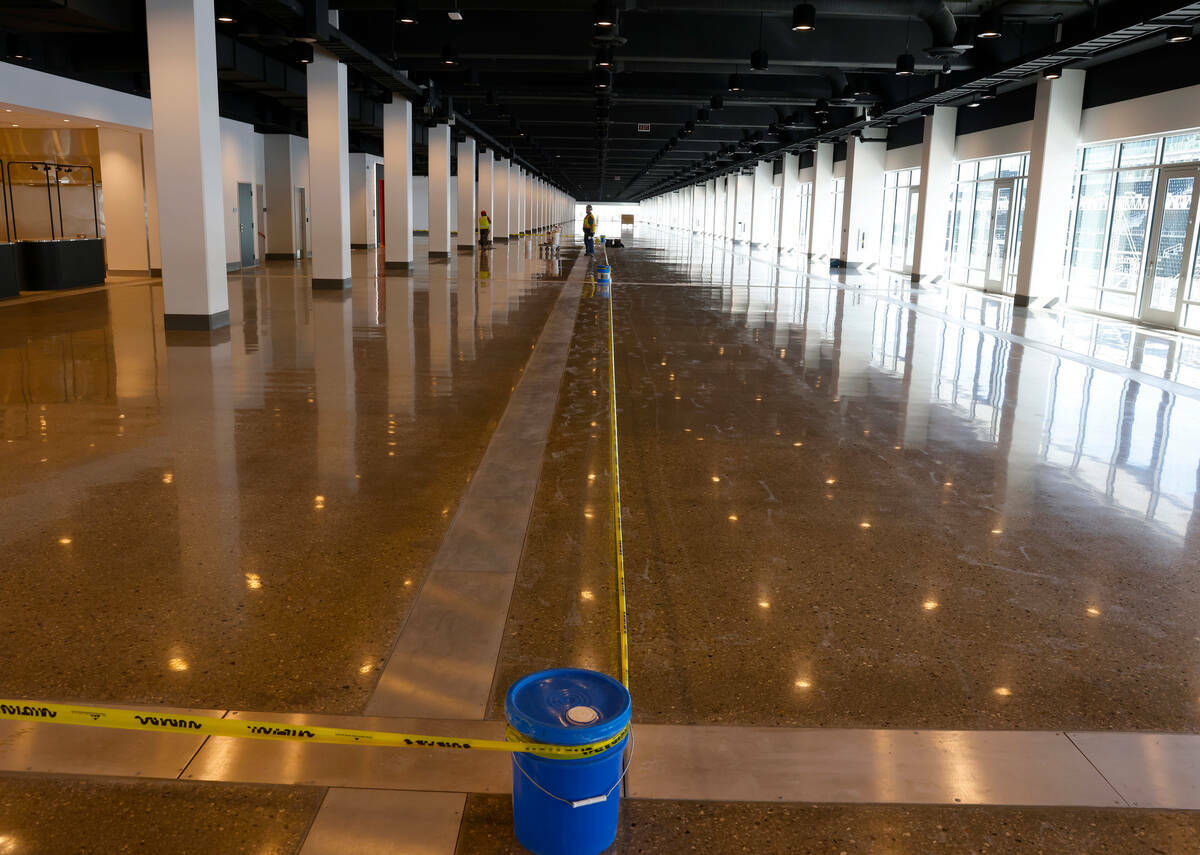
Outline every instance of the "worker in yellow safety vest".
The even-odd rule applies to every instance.
[[[592,206],[587,204],[585,216],[583,220],[583,231],[585,250],[585,255],[594,255],[594,235],[596,227],[596,218],[592,211]]]
[[[480,213],[479,224],[479,243],[481,248],[487,248],[490,244],[490,234],[491,222],[485,209]]]

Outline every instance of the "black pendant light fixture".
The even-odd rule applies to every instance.
[[[897,57],[895,72],[896,76],[912,76],[915,72],[915,58],[909,51],[911,30],[911,17],[906,18],[906,39],[905,52]]]
[[[1063,72],[1063,66],[1053,66],[1047,68],[1042,71],[1042,78],[1049,80],[1061,79]]]
[[[448,66],[454,66],[458,64],[458,56],[456,51],[451,44],[444,44],[441,50],[441,64]]]
[[[710,97],[710,110],[722,110],[724,106],[724,100],[722,95],[714,95]]]
[[[616,26],[618,13],[616,3],[600,0],[596,3],[594,21],[594,26],[607,28]]]
[[[598,90],[607,90],[611,87],[612,75],[609,69],[599,67],[594,70],[593,77],[594,87]]]
[[[804,3],[795,6],[793,10],[791,30],[798,32],[809,32],[815,30],[816,16],[816,12],[815,8],[812,4]]]
[[[1185,43],[1191,41],[1193,37],[1193,29],[1189,26],[1178,26],[1170,28],[1167,32],[1166,41],[1170,44],[1176,44]]]
[[[729,76],[728,85],[728,91],[733,92],[739,92],[744,90],[744,82],[741,75],[736,72]]]
[[[611,49],[603,47],[597,49],[594,61],[594,66],[598,68],[611,68],[613,63]]]
[[[768,56],[763,47],[763,26],[765,14],[760,12],[760,35],[758,48],[751,53],[750,60],[750,69],[756,71],[768,70]]]
[[[396,19],[398,23],[408,25],[414,25],[419,22],[419,18],[414,0],[398,0],[396,7]]]
[[[994,11],[990,11],[985,13],[980,17],[978,27],[976,31],[976,37],[980,39],[991,39],[1000,38],[1002,34],[1003,21],[1000,15]]]

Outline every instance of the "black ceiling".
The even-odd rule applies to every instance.
[[[1200,21],[1200,5],[1148,0],[1073,0],[954,2],[931,0],[815,0],[815,30],[793,31],[794,3],[765,0],[628,0],[615,4],[578,0],[531,0],[497,3],[475,0],[217,0],[218,11],[236,20],[217,26],[221,114],[251,122],[265,132],[305,133],[305,74],[297,54],[302,39],[334,52],[350,66],[350,140],[354,149],[381,152],[383,103],[395,95],[413,98],[430,123],[454,113],[459,130],[518,158],[528,167],[581,198],[633,200],[818,139],[836,139],[866,124],[913,119],[932,103],[958,104],[995,86],[1002,92],[1029,85],[1044,65],[1062,63],[1088,66],[1162,46],[1166,27]],[[144,6],[116,0],[0,0],[0,28],[36,68],[147,95]],[[895,74],[902,54],[913,54],[914,75]],[[751,53],[766,53],[766,69],[751,70]],[[419,134],[415,168],[423,169],[423,134]],[[596,20],[610,18],[616,5],[615,26],[597,27]],[[336,29],[327,23],[328,8],[339,12]],[[1139,73],[1153,77],[1154,63],[1142,63]],[[611,71],[595,68],[601,57],[611,59]],[[730,91],[730,74],[740,77],[739,91]],[[1001,33],[997,38],[977,38],[988,29]]]

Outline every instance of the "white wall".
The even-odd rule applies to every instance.
[[[1028,121],[959,136],[955,139],[955,161],[969,160],[1030,151],[1032,135],[1032,122]]]
[[[263,230],[262,205],[258,198],[256,185],[265,183],[265,159],[263,135],[255,132],[252,125],[222,118],[220,122],[222,175],[226,253],[226,264],[240,264],[239,217],[237,187],[238,183],[247,183],[251,185],[255,210],[254,222],[256,231]],[[255,234],[254,245],[257,256],[258,238]]]
[[[1183,88],[1083,110],[1081,118],[1080,143],[1091,143],[1134,136],[1166,134],[1170,132],[1200,127],[1200,85]]]
[[[413,226],[414,232],[427,232],[429,228],[429,214],[428,175],[413,175]],[[457,176],[451,176],[450,183],[450,211],[452,227],[452,231],[456,231],[457,221]]]
[[[104,192],[102,198],[106,263],[110,270],[146,272],[151,267],[149,255],[145,188],[143,178],[143,156],[139,132],[105,127],[97,129],[99,142],[100,170]]]
[[[922,146],[919,144],[886,151],[885,170],[890,171],[920,167],[922,158]]]
[[[373,248],[378,245],[377,213],[377,189],[375,173],[375,166],[383,162],[382,158],[374,155],[358,153],[349,155],[351,227],[351,246]]]
[[[152,125],[150,99],[116,91],[45,73],[20,65],[0,62],[0,101],[11,105],[49,111],[89,119],[95,122],[112,123],[140,129],[150,129]]]

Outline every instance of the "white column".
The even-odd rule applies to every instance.
[[[312,239],[312,287],[317,288],[347,289],[351,285],[347,83],[347,68],[334,56],[314,46],[312,63],[307,66],[307,99],[309,138],[309,196]]]
[[[737,193],[739,173],[735,172],[725,175],[725,196],[726,200],[725,215],[725,238],[732,241],[736,239],[737,206]]]
[[[511,231],[510,225],[511,209],[510,205],[511,181],[510,161],[506,158],[498,158],[495,162],[493,169],[494,181],[493,241],[508,242]]]
[[[515,187],[512,199],[514,206],[514,213],[512,218],[514,236],[520,236],[525,230],[525,213],[524,209],[525,197],[525,174],[523,168],[515,167]]]
[[[834,213],[833,143],[817,143],[814,153],[814,173],[811,197],[810,228],[810,256],[819,257],[832,257],[834,250],[831,244],[832,220]]]
[[[494,157],[492,149],[487,149],[480,152],[478,158],[478,199],[477,204],[480,210],[487,211],[492,224],[491,234],[496,234],[497,226],[494,208],[495,193],[494,189],[495,181]]]
[[[1085,73],[1078,69],[1066,69],[1058,80],[1038,79],[1032,132],[1028,182],[1014,302],[1016,306],[1053,305],[1062,295],[1063,280],[1062,275],[1063,250],[1067,237],[1067,213],[1074,176],[1074,166],[1078,141]]]
[[[476,141],[468,136],[465,141],[457,143],[457,149],[458,249],[474,250],[476,244],[474,237],[478,214],[476,202],[476,183],[475,170]]]
[[[752,245],[762,245],[768,243],[771,239],[772,215],[771,196],[773,173],[773,164],[768,161],[760,161],[755,165],[753,177],[751,225],[750,238]]]
[[[782,180],[780,206],[778,221],[777,245],[780,251],[794,249],[798,240],[797,230],[799,221],[799,155],[795,153],[786,153],[783,158]]]
[[[428,156],[429,254],[433,257],[449,256],[451,241],[450,182],[450,126],[440,124],[428,130]]]
[[[858,267],[877,262],[879,253],[880,215],[883,199],[883,175],[887,144],[883,138],[862,139],[852,136],[848,143],[841,246],[839,257],[847,267]]]
[[[152,266],[149,249],[150,242],[147,226],[147,201],[145,176],[153,170],[153,164],[143,162],[143,134],[115,128],[101,127],[97,132],[101,171],[105,179],[104,208],[105,230],[104,250],[109,275],[118,271],[148,275]]]
[[[726,190],[726,176],[720,176],[714,180],[715,203],[712,229],[715,237],[725,238],[727,221],[726,212],[727,199]]]
[[[934,106],[932,115],[924,117],[924,131],[922,146],[921,179],[911,280],[917,282],[924,278],[939,277],[945,272],[945,256],[946,228],[953,177],[957,108]]]
[[[296,226],[296,187],[305,185],[307,178],[293,173],[294,154],[300,140],[288,134],[266,134],[264,139],[265,183],[264,189],[267,211],[267,251],[266,256],[268,260],[295,260],[299,255],[299,235]]]
[[[717,191],[718,179],[710,179],[707,183],[707,196],[709,203],[705,226],[707,234],[715,236],[717,234],[718,206],[719,203]]]
[[[213,0],[161,0],[146,5],[149,69],[153,93],[151,101],[162,257],[165,324],[167,329],[213,329],[229,325],[228,288],[226,274],[221,152],[218,111]]]
[[[384,141],[384,191],[385,269],[403,269],[411,267],[414,259],[413,234],[412,149],[412,103],[394,95],[393,101],[383,105]]]

